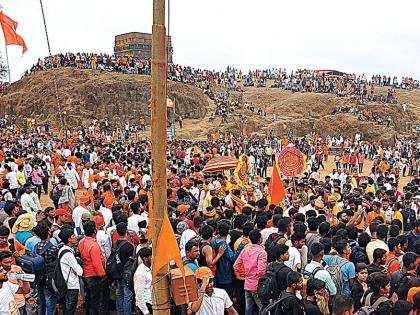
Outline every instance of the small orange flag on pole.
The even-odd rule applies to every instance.
[[[94,180],[93,179],[93,174],[89,174],[88,183],[89,181],[89,196],[91,203],[91,212],[95,211],[95,199],[94,197],[92,184]]]
[[[270,194],[271,200],[271,204],[279,205],[282,200],[286,197],[286,193],[280,177],[280,175],[277,164],[276,162],[273,167],[273,173],[268,186],[268,193]]]
[[[172,260],[176,262],[177,266],[181,269],[183,275],[185,274],[182,260],[179,247],[178,246],[173,229],[169,220],[167,212],[165,212],[163,221],[162,228],[159,234],[156,245],[156,255],[152,267],[152,276],[155,280],[157,274],[160,269],[168,265]]]
[[[22,47],[22,54],[26,52],[27,51],[27,47],[25,42],[23,39],[16,31],[18,24],[18,23],[7,16],[2,12],[0,12],[0,23],[2,27],[4,35],[6,45],[18,45]]]

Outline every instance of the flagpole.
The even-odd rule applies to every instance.
[[[8,76],[9,84],[11,83],[10,67],[9,63],[8,52],[6,40],[5,38],[5,51],[7,67]],[[0,4],[0,12],[2,12],[2,7]]]
[[[166,171],[167,111],[166,99],[167,97],[167,80],[166,40],[165,19],[165,0],[153,0],[152,52],[151,83],[151,126],[152,156],[152,218],[152,262],[154,262],[158,253],[156,252],[158,237],[162,229],[164,214],[167,210]],[[153,287],[152,285],[154,308],[153,313],[159,315],[169,315],[170,307],[166,297],[169,289],[167,281],[162,281],[168,272],[168,267],[159,269],[157,276],[152,279]]]
[[[63,113],[59,97],[57,79],[54,71],[52,71],[53,78],[53,82],[56,99],[61,125],[62,128],[65,128]],[[43,3],[42,0],[39,0],[42,14],[45,32],[47,43],[50,60],[51,63],[53,63],[53,59],[50,44],[48,32],[46,22],[44,11]]]
[[[7,65],[8,79],[10,85],[11,83],[11,75],[9,61],[8,54],[8,50],[6,42],[5,44],[5,49],[6,61]]]

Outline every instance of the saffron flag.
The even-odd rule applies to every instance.
[[[22,54],[26,52],[27,51],[27,47],[24,40],[23,39],[16,31],[18,24],[18,23],[7,16],[2,12],[0,12],[0,23],[2,27],[4,35],[6,45],[18,45],[22,47]]]
[[[216,141],[217,142],[220,138],[220,134],[219,130],[217,130],[214,135],[214,141]]]
[[[88,194],[90,199],[91,205],[91,212],[95,211],[95,199],[94,197],[92,184],[94,180],[93,178],[93,174],[90,173],[89,176],[88,180],[89,184],[89,192]]]
[[[271,200],[271,204],[279,205],[280,203],[286,196],[285,190],[281,180],[280,175],[277,164],[274,164],[273,169],[273,173],[268,186],[268,192],[270,195]]]
[[[152,269],[152,277],[155,278],[159,270],[164,267],[168,265],[171,261],[175,261],[177,265],[180,269],[184,276],[184,268],[179,248],[175,236],[174,232],[168,217],[167,211],[165,211],[164,216],[162,227],[157,240],[155,252],[156,254],[153,262]],[[150,225],[153,226],[154,222]]]

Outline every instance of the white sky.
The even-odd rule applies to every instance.
[[[209,0],[171,0],[171,32],[174,48],[174,61],[179,64],[210,69],[224,69],[229,65],[243,70],[282,67],[288,70],[300,68],[317,69],[335,69],[358,74],[384,74],[420,78],[420,25],[418,16],[420,1],[410,0],[400,2],[385,0],[355,0],[351,1],[315,0],[284,1],[280,0]],[[132,31],[151,32],[152,18],[152,0],[127,0],[121,1],[101,0],[43,0],[52,49],[53,53],[64,52],[100,52],[113,53],[114,35]],[[9,58],[13,81],[17,80],[39,58],[47,55],[47,48],[40,7],[38,0],[0,0],[4,13],[19,22],[18,32],[26,41],[28,50],[22,58],[20,46],[9,46]],[[3,39],[0,34],[0,50],[5,61]]]

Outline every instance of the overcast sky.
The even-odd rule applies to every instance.
[[[369,0],[338,1],[328,0],[302,0],[298,1],[268,0],[253,1],[247,0],[171,0],[171,32],[174,48],[174,61],[179,64],[210,69],[225,69],[228,65],[243,69],[284,68],[288,70],[300,68],[317,69],[336,69],[350,73],[383,74],[420,78],[420,28],[419,17],[420,1],[412,0],[402,2]],[[43,0],[51,45],[53,53],[64,52],[113,52],[114,38],[116,34],[134,31],[151,32],[152,20],[152,0],[127,0],[121,1],[101,0]],[[39,58],[48,54],[39,0],[0,0],[4,13],[19,22],[18,32],[26,41],[28,50],[22,58],[20,46],[9,46],[9,58],[13,81],[18,79]],[[0,50],[5,61],[4,45],[0,43]]]

